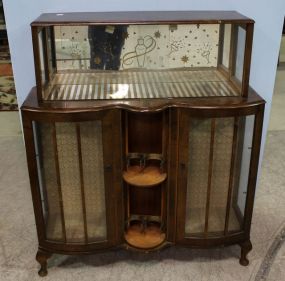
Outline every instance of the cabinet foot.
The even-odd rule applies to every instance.
[[[246,266],[249,264],[249,260],[247,258],[248,253],[252,250],[252,245],[249,239],[248,241],[246,241],[240,244],[241,250],[241,256],[239,262],[241,265]]]
[[[39,276],[43,277],[47,275],[48,274],[47,267],[47,261],[52,255],[53,254],[40,250],[39,249],[36,255],[36,259],[40,265],[40,270],[38,272]]]

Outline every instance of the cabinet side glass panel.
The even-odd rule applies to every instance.
[[[245,27],[241,26],[236,26],[236,56],[235,60],[234,77],[240,82],[242,82],[243,75],[244,61],[245,50],[246,32]]]
[[[53,27],[43,27],[38,33],[39,55],[39,63],[41,82],[43,98],[46,100],[52,90],[54,79],[56,76],[56,65],[54,45]]]
[[[40,66],[41,80],[42,88],[44,88],[46,84],[47,81],[46,72],[44,58],[44,50],[45,46],[44,39],[44,29],[42,29],[38,34],[39,52],[39,57],[40,61],[39,62]]]
[[[223,48],[222,57],[222,64],[225,68],[229,69],[230,61],[230,57],[231,39],[231,33],[232,25],[230,24],[225,24],[224,27],[224,35],[222,39]]]
[[[57,179],[56,168],[53,134],[53,125],[49,123],[39,123],[34,122],[34,129],[35,139],[37,158],[39,181],[43,206],[44,217],[45,221],[46,229],[46,238],[49,240],[55,240],[64,241],[61,217],[60,200],[59,196]]]
[[[231,200],[231,209],[229,223],[229,231],[234,231],[242,229],[245,212],[246,199],[247,195],[248,181],[252,148],[252,144],[254,128],[254,122],[255,118],[254,114],[249,116],[241,117],[239,119],[239,127],[237,139],[237,145],[235,167],[233,182],[233,190]],[[232,223],[235,216],[239,220],[239,225]]]
[[[56,69],[56,60],[54,46],[54,37],[53,27],[48,27],[47,29],[46,27],[46,32],[47,48],[46,52],[47,52],[48,73],[49,78],[48,78],[50,82],[52,80],[54,75],[55,75]]]

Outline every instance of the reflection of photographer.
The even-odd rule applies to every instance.
[[[91,55],[90,64],[90,69],[118,70],[119,70],[120,66],[120,57],[122,49],[127,32],[127,26],[89,26],[88,34],[90,45],[90,51]]]

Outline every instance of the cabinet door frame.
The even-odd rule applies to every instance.
[[[22,119],[30,181],[36,224],[39,244],[39,248],[48,251],[60,253],[90,253],[95,250],[110,248],[122,243],[123,231],[123,196],[121,178],[122,165],[121,148],[121,111],[116,108],[111,110],[75,112],[66,112],[62,111],[54,112],[36,112],[25,110],[22,111]],[[34,137],[33,122],[40,122],[53,124],[56,122],[66,122],[77,123],[87,121],[95,121],[99,119],[102,123],[102,129],[104,164],[105,199],[106,213],[107,239],[103,241],[84,243],[67,243],[47,240],[46,235],[45,223],[41,200],[42,200],[39,181]]]
[[[175,243],[180,244],[187,245],[191,247],[205,247],[214,246],[222,244],[226,245],[229,244],[238,243],[249,239],[255,191],[259,159],[262,132],[264,108],[264,104],[260,104],[250,107],[241,107],[228,109],[226,108],[206,108],[202,109],[182,108],[177,109],[176,127],[178,127],[177,142],[178,147],[177,156],[177,168],[176,207],[176,232]],[[182,140],[185,139],[188,132],[188,126],[190,118],[212,118],[249,116],[250,114],[255,116],[254,122],[251,157],[250,161],[246,200],[243,224],[241,231],[239,231],[225,235],[203,237],[201,236],[185,236],[186,199],[187,191],[187,163],[188,147],[182,144]]]

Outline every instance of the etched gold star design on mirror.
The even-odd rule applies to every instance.
[[[181,61],[185,63],[187,63],[189,61],[189,57],[185,55],[182,57],[181,56]]]
[[[155,38],[160,38],[161,36],[161,35],[160,31],[156,31],[154,34]]]

